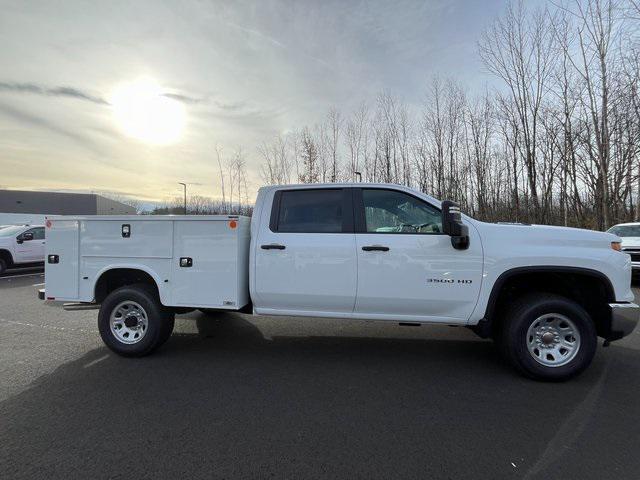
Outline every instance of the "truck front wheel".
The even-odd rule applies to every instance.
[[[174,315],[172,311],[162,305],[155,290],[149,286],[144,284],[120,287],[108,295],[101,305],[98,317],[98,325],[101,337],[106,345],[115,352],[124,356],[143,356],[149,354],[161,345],[170,337],[174,324]]]
[[[505,312],[497,340],[505,357],[518,371],[527,376],[538,380],[559,381],[566,380],[580,373],[589,366],[595,354],[597,343],[597,336],[595,326],[589,315],[578,303],[561,296],[543,293],[538,293],[525,296],[515,301]]]

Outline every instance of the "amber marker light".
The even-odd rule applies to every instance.
[[[621,242],[617,242],[613,241],[615,242],[611,242],[611,247],[612,249],[617,251],[621,251]]]

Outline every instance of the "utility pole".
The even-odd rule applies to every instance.
[[[179,184],[183,186],[184,198],[183,204],[184,206],[184,215],[188,214],[187,213],[187,206],[186,195],[187,185],[186,183],[178,182]]]

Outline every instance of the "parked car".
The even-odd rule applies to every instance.
[[[485,223],[461,214],[458,206],[396,184],[356,184],[266,186],[259,190],[252,218],[229,216],[167,216],[51,217],[47,222],[46,289],[39,294],[50,301],[78,302],[99,308],[98,325],[104,343],[123,356],[144,356],[166,342],[174,327],[174,314],[197,308],[206,312],[231,310],[264,315],[378,320],[412,326],[427,323],[468,326],[481,337],[494,339],[507,359],[523,374],[537,379],[564,380],[584,371],[594,357],[598,335],[608,342],[627,336],[638,323],[638,310],[630,287],[631,265],[629,256],[620,252],[620,237],[609,233],[559,227]]]
[[[45,230],[44,226],[33,226],[23,225],[21,226],[5,226],[0,229],[0,274],[9,268],[16,266],[43,263],[45,256]]]
[[[632,264],[633,273],[636,275],[640,273],[640,222],[635,222],[631,223],[624,223],[613,226],[607,232],[614,234],[621,238],[621,245],[622,251],[630,255]]]

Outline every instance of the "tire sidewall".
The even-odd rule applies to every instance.
[[[555,298],[542,302],[534,303],[520,312],[519,318],[510,320],[509,336],[508,341],[515,360],[522,371],[530,377],[543,380],[560,381],[568,379],[580,373],[589,366],[594,356],[597,344],[597,336],[594,324],[587,312],[577,304],[571,301],[560,298]],[[550,313],[555,313],[567,316],[576,326],[580,335],[581,343],[577,354],[568,364],[557,367],[548,367],[541,364],[533,358],[527,347],[527,332],[532,323],[541,316]]]
[[[166,327],[169,320],[167,311],[160,303],[157,295],[149,289],[126,286],[118,289],[108,295],[101,305],[98,317],[98,325],[101,337],[106,345],[116,353],[126,356],[142,356],[151,352],[166,340]],[[110,317],[113,310],[120,303],[128,300],[138,303],[145,310],[148,322],[146,334],[140,341],[134,344],[126,344],[119,341],[112,332],[110,326]]]

